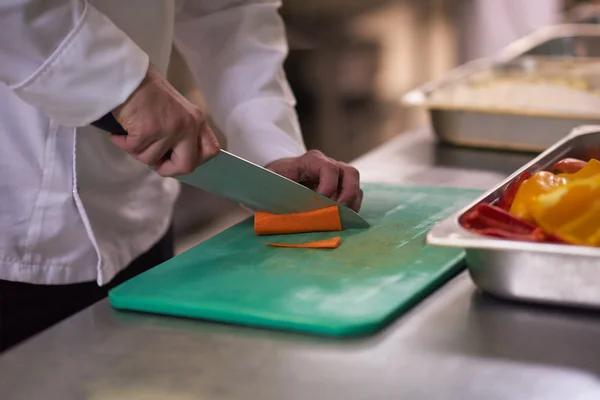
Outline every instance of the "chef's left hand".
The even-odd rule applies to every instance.
[[[280,159],[269,164],[266,168],[287,178],[306,186],[331,199],[347,206],[355,211],[359,211],[362,202],[363,192],[360,186],[360,179],[358,170],[347,164],[333,160],[317,150],[311,150],[298,157]]]

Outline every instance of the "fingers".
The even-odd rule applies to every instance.
[[[339,194],[337,200],[338,202],[347,206],[357,211],[360,206],[360,202],[362,201],[362,192],[360,188],[360,178],[358,170],[344,163],[339,163],[340,167]]]
[[[315,185],[317,192],[338,202],[347,206],[355,211],[359,211],[363,200],[363,192],[360,187],[360,176],[358,170],[351,166],[327,157],[322,153],[316,150],[312,150],[299,157],[284,158],[274,161],[266,166],[272,171],[313,189]]]
[[[172,153],[169,159],[163,161],[156,165],[156,172],[163,176],[172,176],[183,175],[191,173],[199,166],[217,155],[220,150],[220,146],[214,134],[208,125],[205,123],[200,125],[199,131],[194,135],[185,135],[189,139],[176,143],[173,147]]]
[[[132,157],[145,164],[150,166],[154,166],[164,158],[171,148],[171,140],[160,139],[143,145],[141,141],[136,141],[134,136],[130,139],[128,135],[112,135],[111,139],[114,144],[129,153]]]
[[[360,210],[362,204],[363,198],[363,190],[359,189],[358,193],[354,200],[350,203],[349,202],[348,207],[356,212]]]
[[[299,169],[298,177],[303,181],[307,183],[318,182],[316,189],[317,192],[327,197],[332,197],[336,195],[337,191],[339,176],[339,169],[335,162],[324,155],[320,152],[315,150],[310,150],[298,159],[299,163],[295,163]]]
[[[163,176],[173,176],[189,174],[194,171],[198,164],[198,157],[199,149],[194,140],[188,140],[177,142],[173,147],[170,157],[158,162],[155,166],[156,172]]]
[[[329,197],[336,201],[337,197],[337,193],[340,171],[338,167],[333,161],[327,160],[328,161],[323,161],[319,169],[318,177],[319,183],[317,188],[317,192],[327,197]]]
[[[188,124],[181,123],[173,127],[169,127],[164,131],[176,133],[163,135],[159,132],[153,132],[151,127],[144,130],[145,134],[112,135],[111,138],[114,144],[126,151],[136,159],[149,166],[153,166],[158,173],[164,176],[174,176],[192,173],[198,166],[217,155],[220,150],[220,146],[212,130],[207,123],[202,113],[198,112],[192,119],[187,118]]]
[[[311,150],[302,156],[305,172],[300,174],[308,181],[318,181],[317,192],[338,202],[347,206],[356,211],[358,211],[362,202],[362,191],[360,188],[360,178],[358,170],[344,163],[338,162],[327,157],[318,151]]]
[[[150,145],[157,140],[156,136],[145,135],[141,136],[134,133],[124,135],[111,135],[111,139],[113,143],[122,149],[131,154],[138,154],[148,147]]]
[[[218,155],[221,149],[216,136],[206,121],[204,119],[201,129],[199,144],[199,152],[200,158],[198,166],[207,161]]]
[[[112,142],[138,160],[150,166],[154,166],[157,172],[164,176],[177,176],[191,173],[198,166],[218,154],[220,147],[214,134],[208,125],[203,113],[174,89],[162,74],[151,65],[143,81],[127,100],[112,111],[115,118],[127,132],[127,135],[119,136],[115,135],[111,136]]]

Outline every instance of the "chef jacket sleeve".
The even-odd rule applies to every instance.
[[[68,126],[83,126],[99,118],[126,100],[142,81],[148,68],[149,58],[132,40],[106,17],[90,5],[88,1],[76,0],[12,0],[0,2],[0,82],[10,87],[22,100],[39,109],[59,123]]]
[[[288,50],[284,24],[278,12],[280,1],[236,1],[186,0],[176,16],[175,31],[176,45],[186,59],[197,80],[215,122],[228,138],[228,151],[263,166],[279,158],[297,156],[304,153],[305,149],[295,109],[295,100],[284,73],[283,64]]]

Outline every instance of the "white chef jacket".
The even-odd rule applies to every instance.
[[[146,251],[164,235],[170,223],[179,185],[174,179],[161,177],[113,145],[108,134],[88,125],[126,100],[142,80],[150,62],[165,74],[173,45],[183,53],[209,106],[214,120],[227,136],[230,152],[262,165],[282,157],[297,156],[305,152],[294,108],[295,103],[281,66],[287,53],[284,26],[278,13],[279,1],[143,0],[2,0],[0,8],[0,279],[41,284],[63,284],[96,280],[102,286],[135,258]]]

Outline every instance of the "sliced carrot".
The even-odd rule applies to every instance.
[[[337,205],[307,212],[288,214],[275,214],[264,212],[257,212],[254,216],[254,228],[255,234],[260,235],[299,233],[325,231],[342,231],[342,226]]]
[[[341,239],[339,236],[330,239],[301,243],[279,243],[267,242],[267,244],[274,247],[297,248],[303,248],[326,249],[333,249],[339,247],[341,243]]]

